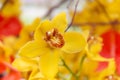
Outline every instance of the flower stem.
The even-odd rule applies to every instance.
[[[80,76],[82,68],[83,63],[86,57],[86,55],[83,55],[82,60],[81,58],[79,70],[77,74],[77,76]]]
[[[74,76],[76,80],[78,80],[78,76],[74,73],[73,72],[68,66],[62,58],[61,59],[61,60],[63,64],[63,65],[72,75],[73,76]]]

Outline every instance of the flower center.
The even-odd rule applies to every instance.
[[[107,76],[103,79],[106,80],[118,80],[112,75],[108,76]]]
[[[55,28],[51,30],[47,32],[46,31],[46,35],[44,39],[51,47],[55,48],[59,48],[63,47],[64,43],[65,43],[62,35],[60,34],[56,28]]]

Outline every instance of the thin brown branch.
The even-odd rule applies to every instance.
[[[66,29],[65,32],[70,28],[73,23],[73,19],[74,20],[77,9],[77,8],[79,1],[80,0],[77,0],[75,7],[75,9],[72,19],[70,23]]]
[[[51,16],[51,14],[55,9],[59,7],[64,3],[69,0],[61,0],[58,4],[50,8],[47,13],[43,16],[43,19],[49,16],[50,14]]]
[[[85,25],[94,26],[99,26],[112,25],[119,25],[120,23],[120,21],[119,23],[116,19],[115,21],[107,22],[92,22],[80,23],[75,23],[72,25],[77,26],[87,26]]]

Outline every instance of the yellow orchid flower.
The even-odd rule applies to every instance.
[[[115,64],[114,59],[110,58],[112,59],[107,59],[100,56],[99,53],[101,51],[102,45],[102,39],[99,37],[95,37],[96,39],[95,40],[93,39],[88,41],[88,45],[87,45],[85,50],[86,50],[87,57],[86,58],[83,63],[82,68],[82,73],[80,73],[84,76],[86,76],[91,80],[103,80],[106,76],[113,75],[115,71]],[[108,67],[103,70],[99,72],[96,71],[96,69],[98,66],[98,64],[101,60],[101,62],[104,61],[110,62],[108,64]],[[87,66],[92,65],[89,67]]]
[[[96,37],[96,39],[95,40],[91,39],[93,40],[89,40],[88,44],[85,49],[87,56],[88,57],[92,60],[97,61],[113,61],[114,59],[113,58],[109,59],[103,58],[105,57],[100,56],[99,52],[101,51],[102,47],[102,39],[100,37]],[[93,38],[94,38],[94,37],[93,36]]]
[[[21,56],[27,57],[30,58],[36,57],[40,56],[39,67],[41,72],[46,78],[50,79],[54,79],[55,76],[58,71],[58,67],[59,59],[61,51],[63,51],[67,53],[74,53],[82,51],[82,49],[84,49],[86,45],[86,41],[82,34],[78,32],[70,31],[72,32],[65,32],[66,27],[67,27],[66,15],[65,13],[61,13],[55,17],[52,21],[46,20],[40,23],[40,24],[36,30],[34,36],[34,40],[29,42],[20,49],[19,54]]]

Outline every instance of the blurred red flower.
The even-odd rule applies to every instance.
[[[20,80],[21,76],[20,78],[20,72],[19,72],[15,69],[9,64],[8,63],[3,61],[4,62],[0,61],[0,80]],[[6,70],[7,70],[7,68],[10,70],[8,74]]]
[[[20,21],[17,17],[11,17],[7,18],[1,15],[0,16],[0,39],[1,39],[5,36],[10,36],[10,35],[14,36],[18,36],[19,33],[22,27],[22,25]]]
[[[114,58],[116,63],[116,71],[119,76],[120,74],[120,33],[116,31],[111,29],[111,30],[108,31],[102,34],[101,36],[103,39],[103,45],[102,49],[100,53],[100,55],[106,58]],[[100,62],[99,65],[98,69],[103,70],[101,69],[105,69],[108,65],[108,62]],[[103,66],[104,63],[104,68]]]

